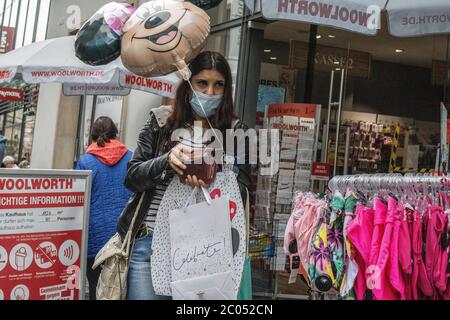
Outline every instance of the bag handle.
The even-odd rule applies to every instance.
[[[127,233],[124,239],[121,250],[123,251],[126,248],[125,254],[128,256],[131,242],[131,237],[134,226],[137,216],[142,204],[145,194],[145,192],[143,192],[141,196],[135,211],[134,215]]]
[[[192,204],[193,201],[196,195],[199,188],[198,187],[194,187],[192,191],[190,196],[186,202],[185,206],[184,207],[185,209]],[[206,202],[209,204],[207,205],[211,205],[212,201],[212,200],[209,193],[207,189],[203,187],[200,188],[202,189]]]

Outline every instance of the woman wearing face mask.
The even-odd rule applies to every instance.
[[[165,191],[172,179],[183,176],[192,149],[184,144],[171,141],[171,136],[174,130],[181,129],[193,130],[194,122],[199,121],[205,129],[212,127],[221,131],[224,138],[226,129],[249,129],[234,116],[234,110],[232,94],[232,79],[230,67],[225,58],[219,53],[206,51],[199,54],[189,65],[192,75],[190,82],[184,81],[178,88],[175,101],[173,106],[164,106],[151,110],[150,118],[140,133],[136,150],[132,159],[128,165],[128,172],[125,183],[126,187],[136,193],[119,219],[118,231],[123,239],[127,232],[142,193],[145,192],[136,220],[132,234],[133,244],[130,261],[127,289],[127,300],[138,300],[165,299],[166,297],[156,295],[153,288],[150,266],[152,236],[155,225],[157,211]],[[237,178],[244,204],[246,200],[246,189],[250,184],[250,166],[248,162],[248,146],[246,145],[245,164],[234,165],[234,171],[238,173]],[[207,186],[205,182],[195,176],[185,175],[184,183],[193,187],[203,187]]]

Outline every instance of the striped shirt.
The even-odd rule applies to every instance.
[[[172,179],[167,179],[165,182],[156,186],[154,195],[152,201],[150,205],[149,210],[145,219],[145,223],[146,223],[150,232],[153,232],[155,227],[157,214],[160,205],[165,192],[171,180]]]

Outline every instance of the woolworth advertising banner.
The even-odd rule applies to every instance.
[[[86,247],[91,179],[91,173],[87,171],[22,170],[0,169],[0,300],[79,300],[83,299],[86,258]]]

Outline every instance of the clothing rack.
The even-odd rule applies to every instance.
[[[383,273],[393,287],[380,285],[372,289],[369,285],[355,286],[356,282],[353,283],[354,292],[358,299],[382,300],[389,297],[409,300],[450,299],[450,288],[447,276],[450,264],[448,252],[450,240],[450,179],[448,175],[439,176],[412,174],[404,175],[398,174],[365,174],[349,176],[336,176],[329,181],[329,200],[334,201],[341,217],[345,222],[339,226],[344,234],[344,241],[348,240],[360,257],[361,264],[354,260],[358,267],[358,272],[365,269],[364,278],[360,284],[373,279],[369,270],[375,266],[380,280]],[[348,257],[348,262],[353,260],[348,252],[343,255]],[[341,201],[342,197],[349,200],[349,205]],[[387,259],[395,261],[388,268]],[[334,255],[333,248],[329,248],[330,257]],[[415,279],[423,278],[424,286]],[[403,272],[404,277],[400,276],[396,279],[394,274],[401,275]]]
[[[336,176],[329,181],[328,186],[329,190],[333,193],[337,191],[344,193],[348,188],[364,192],[381,192],[385,191],[394,193],[399,192],[409,191],[425,193],[444,191],[450,191],[450,177],[446,176],[436,176],[416,174],[409,174],[405,175],[399,174],[362,174],[358,175],[352,175]]]

